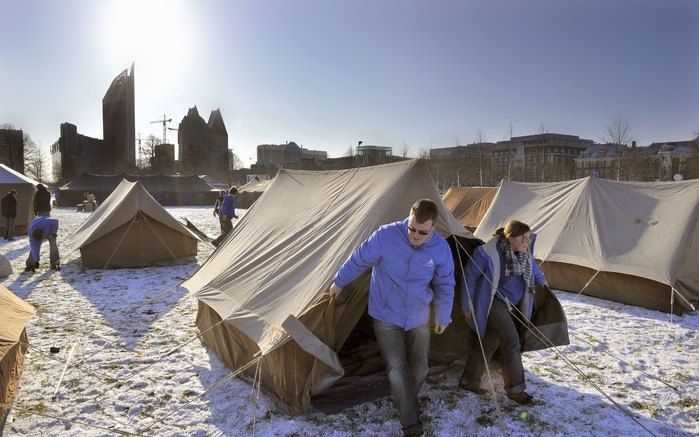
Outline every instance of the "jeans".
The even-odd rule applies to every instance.
[[[403,328],[375,319],[373,323],[375,333],[380,350],[385,362],[393,398],[399,410],[401,424],[404,428],[420,422],[420,412],[418,394],[427,374],[428,366],[428,356],[430,340],[430,333],[428,324],[406,331]]]
[[[44,217],[50,217],[50,210],[48,211],[40,211],[36,213],[37,216]]]
[[[221,229],[222,231],[221,235],[212,241],[212,245],[218,246],[225,238],[227,234],[231,231],[233,226],[232,223],[232,219],[227,217],[225,220],[220,220]]]
[[[14,224],[15,218],[13,217],[5,217],[5,224],[6,230],[4,238],[9,240],[13,238],[14,234]]]
[[[50,261],[52,266],[59,263],[59,252],[57,242],[57,235],[50,235],[46,238],[49,242],[50,252]],[[26,267],[34,267],[40,260],[34,260],[31,250],[26,261]]]
[[[517,329],[505,302],[497,298],[494,298],[487,321],[487,328],[482,340],[485,357],[489,361],[496,350],[500,347],[502,364],[502,368],[505,390],[509,393],[523,392],[526,388],[524,377],[524,371],[521,358],[521,346]],[[479,386],[485,369],[485,363],[477,340],[464,369],[463,378],[468,385]]]

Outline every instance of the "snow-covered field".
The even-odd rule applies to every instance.
[[[46,416],[143,435],[226,436],[250,435],[254,428],[257,435],[317,436],[400,435],[401,430],[392,401],[388,397],[331,415],[316,413],[291,418],[274,412],[263,394],[256,409],[251,399],[251,385],[238,379],[229,380],[204,397],[198,396],[230,372],[200,340],[192,341],[173,353],[167,353],[196,336],[196,302],[176,285],[194,273],[213,251],[211,244],[199,243],[198,264],[161,268],[109,270],[80,270],[79,253],[62,253],[62,271],[48,271],[48,246],[43,247],[41,268],[32,276],[22,274],[28,246],[26,235],[13,242],[1,241],[0,251],[9,258],[16,273],[2,281],[11,291],[33,304],[39,312],[27,327],[31,345],[12,417],[5,427],[6,435],[52,436],[57,435],[80,436],[117,435],[117,432],[75,423],[70,424]],[[573,345],[559,349],[607,393],[656,435],[670,436],[699,434],[699,314],[675,317],[671,324],[667,314],[566,293],[558,293],[568,316]],[[538,402],[526,408],[514,404],[504,396],[500,374],[493,376],[507,431],[512,435],[642,435],[646,432],[549,351],[525,354],[528,387]],[[421,394],[428,436],[500,435],[495,407],[490,397],[480,397],[457,390],[457,371],[429,378]],[[210,236],[216,235],[218,225],[209,208],[166,208],[177,218],[185,216]],[[53,212],[62,221],[59,242],[76,229],[87,215],[64,209]],[[51,397],[72,345],[76,347],[56,400]],[[653,375],[677,387],[677,391],[642,373]],[[634,366],[620,363],[604,352],[609,351]],[[61,347],[59,354],[49,354],[51,345]]]

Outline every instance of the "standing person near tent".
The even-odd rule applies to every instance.
[[[37,187],[37,191],[34,198],[34,212],[36,216],[50,217],[51,205],[51,194],[43,184],[39,183],[36,187]]]
[[[226,190],[220,190],[219,195],[216,200],[215,202],[213,214],[215,216],[219,216],[219,221],[222,234],[224,231],[224,223],[222,219],[221,221],[221,215],[219,214],[221,205],[224,199],[227,194]]]
[[[480,385],[486,366],[483,355],[488,361],[499,346],[501,351],[502,369],[505,389],[509,398],[521,404],[528,404],[532,402],[532,396],[525,391],[526,387],[522,362],[520,338],[513,318],[510,312],[510,306],[516,306],[526,318],[530,321],[534,302],[534,285],[547,286],[546,278],[533,257],[533,248],[535,237],[527,224],[514,220],[509,220],[504,228],[497,229],[489,242],[477,248],[468,263],[465,276],[466,292],[462,294],[462,307],[469,326],[480,335],[483,348],[482,355],[479,344],[469,358],[459,381],[459,387],[480,395],[488,393]],[[476,314],[473,318],[471,307]]]
[[[438,216],[438,206],[430,199],[420,199],[412,205],[409,216],[405,220],[383,225],[365,241],[359,247],[340,268],[329,291],[331,298],[338,296],[343,289],[369,268],[373,266],[370,283],[368,311],[373,320],[375,334],[385,363],[394,400],[397,405],[405,436],[422,436],[423,426],[421,421],[418,395],[428,370],[430,302],[435,300],[435,333],[441,334],[450,323],[455,283],[452,253],[445,239],[434,231]]]
[[[218,246],[225,237],[232,229],[232,218],[239,218],[235,213],[235,195],[238,189],[234,186],[230,188],[228,193],[224,198],[219,209],[219,219],[221,223],[222,234],[214,240],[212,242],[213,246]]]
[[[39,216],[32,221],[29,227],[28,231],[30,246],[30,251],[26,263],[25,271],[30,272],[34,272],[39,266],[41,245],[44,240],[48,240],[50,248],[50,268],[54,270],[60,270],[59,255],[58,247],[56,242],[59,223],[58,219],[54,218]]]
[[[14,223],[17,212],[17,202],[16,198],[17,192],[13,187],[2,199],[0,204],[1,208],[2,216],[4,218],[6,230],[4,238],[9,241],[14,241]]]

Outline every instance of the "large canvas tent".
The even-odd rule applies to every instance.
[[[200,270],[183,284],[199,301],[196,324],[202,333],[202,338],[231,369],[239,369],[261,355],[260,376],[262,384],[283,411],[295,414],[305,411],[326,391],[341,378],[361,377],[378,369],[366,369],[369,363],[383,363],[373,340],[373,332],[366,312],[369,278],[369,271],[348,286],[335,301],[330,301],[325,294],[340,264],[380,225],[404,219],[414,201],[420,198],[430,198],[439,204],[440,216],[436,228],[454,247],[456,240],[473,248],[477,244],[470,233],[456,221],[441,200],[424,161],[413,160],[371,167],[334,171],[281,170],[254,208],[245,215]],[[470,345],[465,341],[466,327],[456,296],[453,316],[454,322],[444,334],[433,338],[430,358],[433,363],[448,363],[463,357]],[[338,390],[337,395],[346,401],[357,393],[364,384],[357,384],[354,390]]]
[[[498,187],[459,187],[451,186],[444,195],[443,200],[447,207],[455,217],[459,221],[471,231],[475,230],[489,208],[492,201],[497,193]]]
[[[621,182],[590,177],[571,181],[548,183],[520,183],[503,181],[491,206],[475,232],[476,237],[485,238],[509,219],[516,219],[529,224],[538,235],[535,252],[552,288],[591,295],[596,297],[668,312],[673,310],[678,313],[693,309],[699,296],[699,180],[641,183]]]
[[[173,176],[158,174],[159,175],[140,176],[123,174],[115,175],[99,175],[84,173],[60,188],[60,201],[62,206],[72,206],[82,202],[86,193],[95,194],[99,203],[107,198],[124,179],[133,182],[137,181],[162,205],[213,205],[218,192],[201,177],[196,175],[186,176]]]
[[[34,307],[15,295],[4,286],[0,285],[0,404],[12,405],[19,386],[19,381],[23,371],[23,364],[27,349],[28,340],[26,330],[27,323],[35,313]],[[4,424],[10,409],[0,407],[0,435]]]
[[[0,164],[0,197],[4,196],[13,188],[17,190],[17,214],[15,219],[14,228],[15,235],[19,235],[26,234],[29,225],[34,217],[34,198],[37,182],[3,164]],[[5,221],[0,219],[0,232],[5,233]]]
[[[144,188],[140,182],[123,181],[104,202],[79,228],[69,239],[70,251],[80,249],[83,266],[91,268],[115,268],[178,264],[194,261],[197,251],[198,238],[181,223],[166,211]]]
[[[256,177],[246,184],[238,188],[238,193],[236,196],[236,208],[247,209],[261,196],[268,187],[272,180],[261,180]]]

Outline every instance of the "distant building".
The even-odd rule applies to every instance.
[[[646,148],[646,153],[652,159],[657,162],[658,171],[657,178],[660,180],[672,180],[674,175],[678,174],[687,177],[686,172],[686,162],[699,154],[699,140],[694,140],[667,142],[657,142],[653,143]]]
[[[162,143],[164,144],[159,144],[154,147],[154,156],[152,165],[156,173],[171,175],[175,173],[175,148],[174,144]]]
[[[492,152],[492,171],[496,179],[508,179],[522,181],[539,182],[569,180],[575,176],[575,166],[574,159],[578,157],[589,147],[594,144],[594,140],[582,139],[577,136],[552,133],[540,134],[516,137],[509,140],[497,142]]]
[[[580,178],[590,176],[608,179],[619,179],[619,175],[618,156],[629,147],[625,145],[613,144],[593,144],[583,151],[580,156],[574,159],[575,165],[575,178]]]
[[[103,133],[105,150],[101,157],[112,165],[111,173],[132,172],[135,168],[135,126],[134,93],[134,65],[132,64],[130,74],[127,68],[113,80],[102,101],[103,113]]]
[[[256,168],[274,169],[287,168],[300,169],[310,167],[317,167],[316,162],[322,160],[327,159],[327,152],[302,148],[292,141],[281,145],[267,144],[257,145],[257,157]],[[263,174],[270,174],[266,170]]]
[[[491,180],[491,162],[492,152],[496,143],[484,142],[482,143],[472,143],[464,146],[460,145],[450,147],[436,148],[429,149],[429,160],[430,172],[440,188],[445,189],[452,185],[461,186],[488,186],[498,181]]]
[[[197,107],[195,106],[188,110],[187,115],[183,118],[178,127],[179,157],[183,174],[211,175],[220,178],[227,178],[229,170],[228,134],[219,109],[212,111],[207,122],[199,115]]]
[[[78,133],[76,125],[67,122],[60,125],[60,139],[52,145],[50,150],[53,167],[53,176],[55,181],[62,182],[71,180],[84,172],[96,174],[112,174],[113,164],[110,160],[104,158],[104,144],[103,140],[86,136]]]
[[[21,173],[24,173],[24,135],[22,130],[12,129],[0,129],[0,163],[1,163]]]

